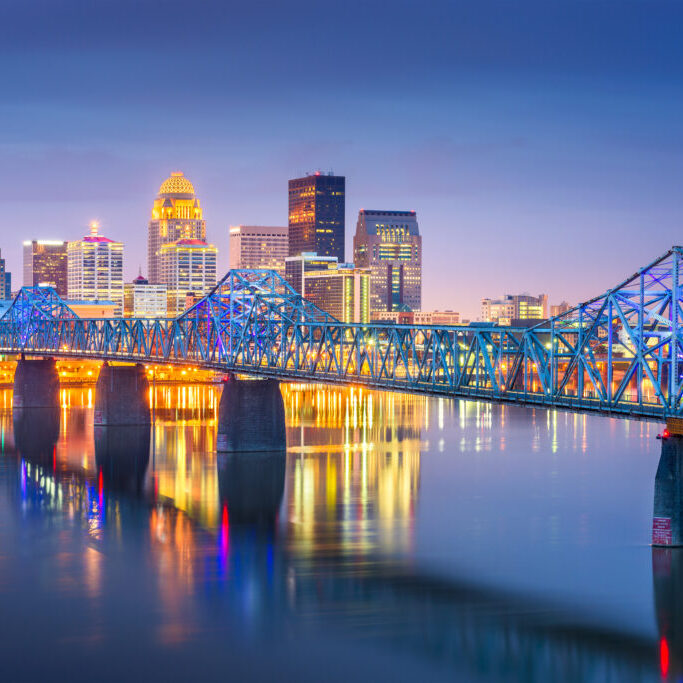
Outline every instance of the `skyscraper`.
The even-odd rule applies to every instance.
[[[68,282],[67,265],[68,260],[67,251],[67,242],[51,240],[34,240],[23,242],[23,286],[29,286],[48,285],[54,288],[60,296],[67,297]]]
[[[230,227],[229,234],[229,269],[271,269],[283,276],[285,275],[285,259],[288,255],[288,227],[250,226],[239,225]]]
[[[296,256],[304,252],[314,252],[321,256],[334,256],[340,262],[344,262],[345,244],[345,177],[317,172],[306,177],[289,180],[289,256]]]
[[[168,285],[168,316],[177,316],[185,310],[188,293],[192,293],[197,297],[201,297],[216,285],[216,263],[217,251],[216,247],[198,239],[182,239],[175,242],[162,245],[160,249],[160,274],[162,281]]]
[[[148,269],[150,283],[169,283],[164,280],[160,268],[160,250],[163,245],[176,242],[181,239],[191,239],[206,240],[206,227],[199,201],[196,197],[193,185],[181,172],[174,172],[161,186],[157,197],[154,202],[148,233]]]
[[[5,259],[2,258],[0,250],[0,299],[6,300],[11,298],[11,273],[6,270],[6,264]]]
[[[370,298],[371,313],[383,311],[421,310],[421,276],[422,244],[415,211],[380,211],[360,210],[354,240],[354,261],[356,266],[371,269]]]
[[[69,242],[67,247],[68,265],[68,299],[80,301],[94,301],[101,300],[114,302],[116,306],[116,315],[121,315],[123,307],[123,244],[98,234],[98,223],[92,222],[90,228],[90,234],[77,241]]]

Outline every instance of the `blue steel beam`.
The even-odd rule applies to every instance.
[[[440,327],[434,326],[342,323],[301,297],[275,271],[235,270],[228,273],[208,295],[175,319],[80,319],[51,288],[23,288],[0,320],[0,352],[11,353],[48,354],[118,360],[200,365],[207,368],[302,381],[363,384],[375,388],[439,394],[658,419],[683,415],[683,383],[680,377],[683,328],[679,271],[683,248],[676,247],[608,292],[532,328],[501,327],[494,324]]]

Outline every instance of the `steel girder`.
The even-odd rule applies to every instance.
[[[50,288],[29,288],[21,291],[0,322],[0,351],[19,352],[194,365],[294,380],[364,384],[372,387],[441,394],[652,418],[683,414],[681,290],[679,280],[682,247],[675,247],[610,291],[533,328],[500,327],[494,324],[442,327],[409,325],[341,323],[300,296],[274,271],[238,270],[229,272],[209,294],[176,319],[80,319]]]

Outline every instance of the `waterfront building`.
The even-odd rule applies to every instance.
[[[333,256],[320,256],[314,252],[304,252],[298,255],[285,258],[285,278],[295,291],[300,294],[305,298],[306,296],[305,279],[307,274],[311,272],[333,269],[337,268],[339,264],[338,259]]]
[[[163,279],[161,268],[161,249],[163,245],[177,242],[182,239],[193,239],[205,241],[206,237],[206,228],[201,207],[192,184],[181,172],[175,172],[160,185],[158,196],[154,201],[148,232],[148,265],[149,281],[154,284],[164,283],[170,285],[171,283]]]
[[[361,209],[359,213],[354,241],[354,261],[357,267],[369,268],[371,273],[370,290],[370,301],[371,315],[374,319],[377,313],[384,311],[420,310],[421,306],[422,243],[415,211],[382,211]]]
[[[373,313],[372,318],[373,322],[390,322],[396,324],[405,324],[425,326],[449,326],[465,324],[462,319],[460,313],[455,311],[409,311],[380,311]]]
[[[167,316],[168,306],[168,295],[167,284],[151,284],[147,278],[140,275],[130,283],[124,284],[124,316],[140,318],[163,318]]]
[[[43,285],[53,287],[61,297],[66,297],[68,292],[68,265],[67,242],[56,240],[30,240],[23,242],[23,285],[28,287]]]
[[[342,322],[353,323],[368,323],[370,318],[369,313],[369,292],[370,274],[369,270],[356,268],[351,264],[340,264],[337,268],[314,271],[305,274],[305,283],[306,299]]]
[[[1,250],[0,253],[0,300],[7,300],[11,298],[11,273],[6,270],[6,261],[1,255]]]
[[[445,311],[417,311],[413,312],[413,322],[417,325],[448,326],[461,325],[461,316],[459,312],[447,310]]]
[[[483,298],[481,304],[481,317],[484,322],[495,322],[501,325],[510,325],[514,321],[542,320],[548,317],[548,299],[547,294],[541,294],[537,297],[526,294],[508,295],[500,299]]]
[[[64,301],[79,318],[107,318],[118,317],[121,315],[120,310],[120,306],[117,302],[102,300],[92,301],[72,300],[68,299]]]
[[[297,256],[305,252],[314,252],[321,256],[335,257],[340,262],[344,262],[345,246],[345,177],[317,172],[301,178],[289,180],[289,256]]]
[[[235,225],[229,228],[229,269],[271,269],[283,276],[285,275],[285,260],[289,255],[288,227],[283,227]]]
[[[181,239],[171,243],[162,245],[159,251],[160,260],[159,265],[160,279],[168,286],[168,316],[177,316],[186,309],[186,299],[189,292],[200,298],[216,285],[216,266],[217,250],[215,246],[199,239]]]
[[[123,307],[123,244],[100,235],[97,221],[90,224],[90,234],[77,241],[68,242],[67,249],[68,285],[67,290],[68,298],[72,300],[89,301],[112,301],[116,306],[116,315],[121,315]]]
[[[550,317],[558,316],[568,311],[573,307],[567,301],[563,301],[559,304],[555,304],[550,307]]]

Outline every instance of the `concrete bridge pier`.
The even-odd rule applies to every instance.
[[[667,428],[661,436],[661,453],[655,481],[652,539],[653,546],[683,546],[683,424],[679,425],[677,421],[669,421]]]
[[[14,409],[35,408],[59,408],[59,378],[54,358],[38,359],[26,359],[23,355],[18,362],[14,377],[13,400]]]
[[[284,404],[277,380],[238,380],[232,377],[224,383],[219,406],[217,444],[218,453],[247,452],[284,452],[286,448],[286,438]]]
[[[108,426],[151,425],[151,418],[149,399],[149,384],[143,364],[116,366],[112,366],[105,362],[97,379],[94,418],[95,426]]]

